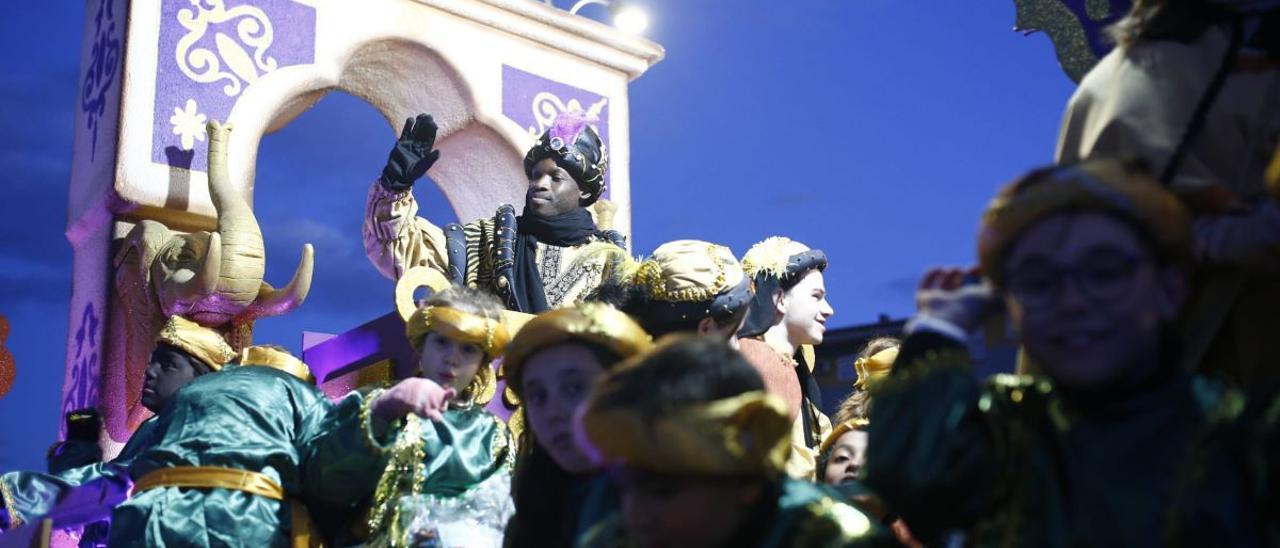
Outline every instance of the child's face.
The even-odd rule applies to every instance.
[[[420,349],[419,367],[424,377],[435,382],[445,388],[452,388],[460,394],[468,387],[483,364],[484,351],[478,344],[458,341],[434,332],[428,332]]]
[[[521,382],[525,417],[537,441],[560,467],[572,473],[591,471],[594,467],[582,449],[575,443],[573,418],[594,383],[603,374],[604,369],[596,355],[585,345],[571,342],[554,345],[538,351],[526,361]]]
[[[830,485],[837,485],[857,479],[858,473],[865,464],[867,444],[867,433],[859,430],[850,430],[841,435],[833,445],[824,473],[825,482]]]
[[[725,546],[744,524],[763,494],[760,484],[742,480],[720,480],[691,477],[669,477],[623,469],[615,472],[614,478],[621,495],[624,516],[631,541],[635,546],[676,548],[687,547]]]
[[[1027,350],[1051,378],[1064,385],[1083,390],[1130,384],[1146,376],[1158,349],[1161,329],[1173,322],[1182,301],[1183,276],[1174,269],[1160,267],[1135,231],[1122,222],[1099,212],[1059,213],[1034,224],[1011,248],[1007,269],[1008,285],[1006,298],[1011,317]]]

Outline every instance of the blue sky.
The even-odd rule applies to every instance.
[[[973,263],[976,219],[997,185],[1051,159],[1060,113],[1074,86],[1058,67],[1047,36],[1015,34],[1013,1],[958,2],[947,0],[720,0],[645,0],[652,22],[647,34],[667,48],[667,58],[631,85],[633,249],[642,254],[673,238],[698,238],[725,244],[739,254],[764,236],[786,235],[827,251],[832,263],[826,274],[837,327],[872,322],[880,313],[907,316],[917,275],[930,265]],[[0,470],[43,467],[43,452],[56,435],[71,281],[71,253],[64,232],[83,10],[77,3],[49,2],[8,8],[0,21],[0,71],[0,189],[0,310],[13,327],[6,345],[18,361],[18,378],[12,391],[0,400]],[[317,273],[308,303],[291,315],[259,322],[255,339],[299,349],[301,330],[340,332],[391,310],[392,285],[364,259],[359,232],[366,187],[381,168],[394,135],[374,109],[350,96],[333,94],[260,146],[255,204],[268,244],[268,280],[278,285],[289,279],[303,241],[317,245]],[[437,191],[424,181],[417,194],[426,216],[443,224],[455,216]]]

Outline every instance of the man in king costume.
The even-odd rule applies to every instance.
[[[442,273],[451,281],[496,294],[510,310],[535,313],[577,302],[629,260],[621,234],[599,228],[586,208],[596,203],[604,192],[608,150],[582,112],[563,112],[527,153],[523,163],[529,182],[524,209],[519,217],[511,205],[501,204],[493,218],[476,220],[464,226],[449,224],[443,230],[417,215],[418,206],[412,194],[412,186],[440,156],[433,148],[438,128],[430,115],[422,114],[407,121],[382,174],[369,190],[363,234],[367,256],[383,275],[396,280],[412,267],[425,265]]]

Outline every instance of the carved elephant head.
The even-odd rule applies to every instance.
[[[118,289],[124,294],[134,294],[131,314],[159,313],[162,317],[181,315],[208,327],[225,328],[230,324],[245,325],[258,318],[283,314],[301,304],[310,288],[313,271],[313,250],[310,244],[304,245],[301,261],[291,281],[285,287],[277,289],[264,282],[265,256],[263,236],[250,206],[231,185],[226,166],[226,150],[231,128],[212,121],[208,124],[209,145],[208,178],[210,195],[217,214],[217,229],[213,232],[181,233],[170,229],[160,222],[143,220],[129,232],[114,259]]]
[[[309,244],[304,246],[302,258],[291,281],[279,290],[264,282],[265,260],[263,237],[251,207],[231,185],[226,167],[226,153],[230,127],[209,123],[209,192],[217,214],[215,230],[184,233],[147,219],[136,224],[125,237],[113,260],[115,288],[110,321],[114,343],[107,346],[100,383],[104,424],[111,439],[121,444],[150,413],[139,403],[145,369],[156,336],[167,316],[178,314],[207,327],[219,330],[236,350],[251,343],[253,322],[258,318],[283,314],[301,304],[309,291],[313,270],[313,250]]]

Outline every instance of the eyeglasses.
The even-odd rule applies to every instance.
[[[1122,298],[1135,288],[1142,263],[1139,257],[1114,249],[1103,249],[1089,252],[1079,263],[1072,265],[1057,264],[1047,259],[1035,258],[1023,262],[1007,273],[1009,293],[1026,309],[1040,309],[1056,304],[1068,279],[1083,297],[1095,305],[1104,305]]]

